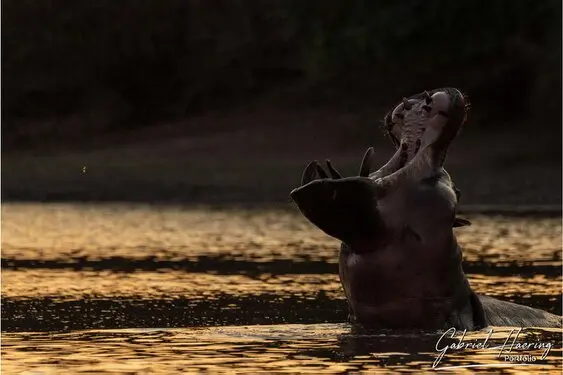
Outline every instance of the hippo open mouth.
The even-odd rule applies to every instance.
[[[386,243],[392,235],[402,235],[405,228],[400,223],[404,220],[396,213],[403,211],[401,199],[405,191],[417,186],[421,181],[442,178],[450,179],[442,168],[450,142],[455,138],[467,116],[468,102],[461,92],[455,89],[438,89],[404,98],[385,118],[386,129],[397,149],[389,161],[378,170],[372,172],[373,148],[368,149],[362,161],[358,176],[344,178],[327,160],[328,173],[315,161],[308,164],[303,174],[302,185],[291,192],[291,196],[305,217],[325,233],[344,242],[357,252],[366,251],[368,243],[371,251]],[[469,223],[457,218],[452,226],[459,226]],[[415,237],[417,233],[407,226],[406,231]]]

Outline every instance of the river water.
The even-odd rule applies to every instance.
[[[301,373],[380,372],[434,372],[433,364],[442,371],[560,373],[562,364],[562,330],[528,329],[519,332],[507,327],[450,337],[451,332],[357,332],[345,323],[346,307],[338,278],[337,241],[321,233],[292,209],[228,209],[138,205],[2,204],[2,372],[8,374],[108,373],[291,372]],[[464,251],[464,268],[475,291],[561,314],[561,217],[471,215],[472,226],[455,229]],[[440,360],[439,353],[447,344],[461,342],[486,342],[485,348],[449,349]],[[531,344],[526,350],[516,344]]]

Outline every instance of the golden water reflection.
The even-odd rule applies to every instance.
[[[343,298],[340,282],[337,275],[298,274],[288,275],[275,275],[263,274],[254,278],[242,275],[217,275],[167,270],[159,272],[117,273],[109,271],[101,271],[43,270],[31,269],[29,270],[7,270],[2,272],[2,296],[7,297],[30,298],[53,297],[63,300],[83,298],[85,296],[112,298],[110,297],[165,298],[183,297],[196,300],[220,294],[226,294],[241,298],[264,293],[296,297],[316,296],[321,290],[330,298]]]
[[[413,373],[436,373],[432,366],[438,357],[437,342],[440,350],[446,345],[459,342],[460,334],[446,343],[439,341],[442,333],[392,333],[354,334],[346,324],[314,324],[310,325],[249,326],[183,329],[145,329],[82,331],[61,334],[15,333],[3,335],[2,356],[2,370],[9,374],[25,371],[53,372],[58,374],[95,373],[165,373],[237,372],[254,373],[258,372],[327,373],[355,372],[388,373],[397,371]],[[436,367],[477,365],[485,367],[456,368],[451,371],[466,373],[500,371],[504,373],[560,373],[562,363],[560,341],[561,331],[545,329],[525,329],[515,340],[519,343],[554,343],[559,345],[550,349],[544,360],[540,360],[546,349],[509,349],[515,333],[509,328],[496,328],[485,349],[464,349],[447,351]],[[488,332],[467,333],[462,342],[484,342]],[[517,366],[526,362],[504,357],[504,355],[527,355],[529,366]],[[499,357],[500,347],[504,345],[504,354]]]
[[[2,209],[2,373],[173,373],[287,371],[299,373],[346,372],[387,373],[394,371],[417,373],[437,373],[429,367],[436,358],[437,333],[353,333],[345,323],[346,309],[338,276],[337,255],[338,243],[308,223],[296,211],[273,209],[239,209],[219,210],[133,205],[4,204]],[[533,218],[471,215],[472,226],[455,229],[462,248],[470,282],[476,292],[560,313],[561,295],[561,218]],[[530,366],[455,368],[456,372],[548,373],[561,371],[561,331],[527,329],[520,340],[547,340],[556,344],[543,363]],[[504,361],[492,352],[468,349],[447,354],[442,366],[497,364]],[[509,337],[509,328],[496,329],[496,341]],[[483,339],[484,332],[467,334],[466,340]]]
[[[231,259],[264,262],[283,259],[299,262],[319,260],[330,263],[337,263],[338,242],[311,225],[295,210],[267,209],[252,209],[211,210],[207,208],[183,209],[173,207],[130,205],[95,205],[57,204],[41,205],[41,209],[32,204],[4,204],[2,208],[2,258],[35,259],[64,259],[84,257],[91,259],[99,259],[111,257],[140,258],[153,256],[157,259],[184,260],[196,260],[198,256],[227,256]],[[469,261],[483,260],[492,262],[529,261],[544,264],[559,265],[561,258],[560,254],[562,229],[560,218],[533,218],[471,215],[472,226],[455,229],[458,239],[464,250],[464,258]]]
[[[2,271],[2,296],[16,298],[40,298],[49,297],[61,300],[70,300],[88,297],[102,297],[106,298],[119,297],[153,299],[158,298],[162,299],[180,297],[196,300],[204,298],[211,298],[215,295],[226,294],[239,298],[262,294],[274,294],[280,297],[316,297],[319,292],[331,299],[344,299],[338,274],[263,274],[253,277],[242,275],[216,275],[204,273],[187,273],[182,271],[164,270],[160,272],[148,272],[118,273],[110,271],[84,271],[37,269],[8,270]],[[478,293],[501,297],[512,297],[516,295],[555,296],[561,292],[562,277],[551,278],[544,275],[522,276],[513,276],[469,275],[469,280],[474,290]]]

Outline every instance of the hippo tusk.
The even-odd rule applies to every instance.
[[[306,167],[303,173],[301,183],[303,185],[305,185],[315,179],[316,167],[315,165],[318,165],[317,161],[311,161]]]
[[[316,170],[319,175],[321,179],[325,179],[329,178],[329,177],[325,171],[323,169],[318,163],[315,163]]]
[[[341,179],[342,177],[342,176],[335,168],[330,161],[330,160],[326,159],[326,164],[330,173],[332,178],[335,179]]]
[[[359,176],[364,177],[368,177],[370,173],[371,169],[372,159],[374,152],[374,148],[370,146],[364,155],[364,156],[361,163],[359,174]]]

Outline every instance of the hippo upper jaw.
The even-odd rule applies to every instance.
[[[453,88],[441,88],[416,94],[404,99],[391,111],[384,118],[384,129],[397,149],[404,147],[404,154],[402,158],[406,162],[412,160],[420,148],[432,147],[433,163],[437,170],[442,167],[450,142],[457,136],[461,129],[462,125],[466,122],[471,105],[467,96],[457,89]]]

